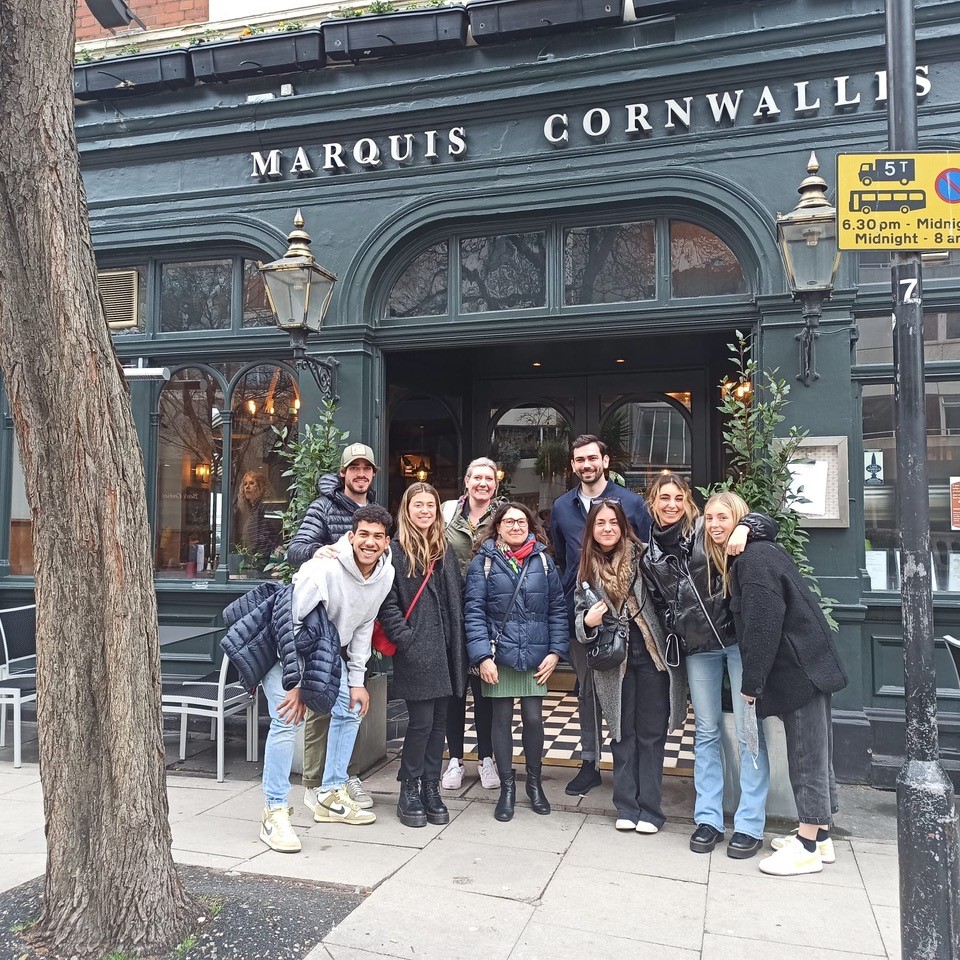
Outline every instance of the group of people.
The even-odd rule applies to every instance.
[[[751,858],[762,848],[769,766],[760,717],[781,717],[799,822],[797,833],[773,840],[774,854],[760,861],[760,870],[772,876],[816,872],[835,859],[829,831],[837,806],[832,766],[831,697],[847,679],[820,606],[787,553],[775,543],[778,525],[729,492],[710,497],[701,517],[685,478],[668,473],[657,477],[645,498],[607,479],[609,458],[602,440],[585,434],[571,443],[571,468],[580,483],[554,502],[549,539],[537,515],[521,503],[498,499],[496,464],[482,457],[467,467],[463,497],[444,503],[430,484],[415,482],[404,491],[395,520],[371,499],[377,464],[369,446],[351,443],[343,453],[339,476],[326,477],[287,553],[297,570],[292,589],[292,628],[278,640],[278,659],[261,679],[271,718],[264,761],[261,839],[276,851],[300,851],[287,802],[295,730],[305,718],[304,799],[317,821],[360,825],[374,822],[373,802],[350,763],[359,727],[370,703],[363,679],[375,632],[393,646],[394,693],[407,702],[409,721],[401,753],[397,817],[409,828],[449,822],[443,791],[462,787],[466,693],[473,692],[481,784],[500,793],[493,814],[499,822],[513,819],[517,792],[513,734],[515,703],[519,700],[527,798],[535,814],[552,812],[542,784],[544,733],[542,699],[558,662],[568,660],[577,674],[582,765],[565,789],[570,796],[584,795],[600,784],[601,721],[612,739],[615,829],[655,835],[665,823],[661,800],[664,752],[668,732],[685,723],[688,691],[695,717],[695,827],[689,849],[708,854],[725,838],[720,736],[724,674],[728,675],[740,753],[740,798],[726,852],[731,858]],[[337,630],[343,663],[338,694],[329,712],[305,701],[320,670],[318,610]]]

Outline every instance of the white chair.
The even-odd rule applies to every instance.
[[[12,705],[14,761],[14,768],[21,767],[21,714],[23,703],[36,702],[36,635],[35,604],[0,610],[0,640],[2,644],[3,662],[0,666],[0,748],[6,745],[6,704]]]
[[[950,635],[944,635],[943,638],[947,646],[948,651],[951,655],[956,672],[957,682],[957,686],[960,687],[960,640]]]
[[[216,736],[217,762],[217,782],[224,782],[224,722],[225,718],[246,711],[246,758],[248,762],[256,762],[258,755],[258,699],[256,691],[252,697],[238,682],[228,682],[229,659],[223,655],[219,673],[212,673],[199,680],[163,684],[162,709],[164,714],[180,715],[180,759],[185,760],[186,750],[187,720],[189,716],[209,717],[211,721],[211,740]]]

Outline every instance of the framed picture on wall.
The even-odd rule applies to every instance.
[[[823,437],[809,437],[801,442],[791,463],[793,482],[790,489],[795,498],[792,504],[793,509],[801,515],[801,527],[849,527],[848,441],[846,436]]]

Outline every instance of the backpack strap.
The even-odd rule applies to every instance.
[[[460,500],[448,500],[443,503],[441,507],[443,520],[445,525],[449,525],[454,517]]]

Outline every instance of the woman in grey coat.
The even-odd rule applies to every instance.
[[[618,814],[616,829],[648,834],[657,833],[665,820],[661,807],[663,761],[667,732],[682,725],[686,711],[686,683],[678,648],[668,649],[666,637],[641,574],[643,546],[633,533],[619,500],[606,499],[594,502],[586,518],[576,594],[576,633],[578,641],[587,645],[597,639],[600,626],[621,619],[629,628],[625,662],[608,670],[594,670],[593,677],[597,695],[611,735],[614,764],[613,800]]]

